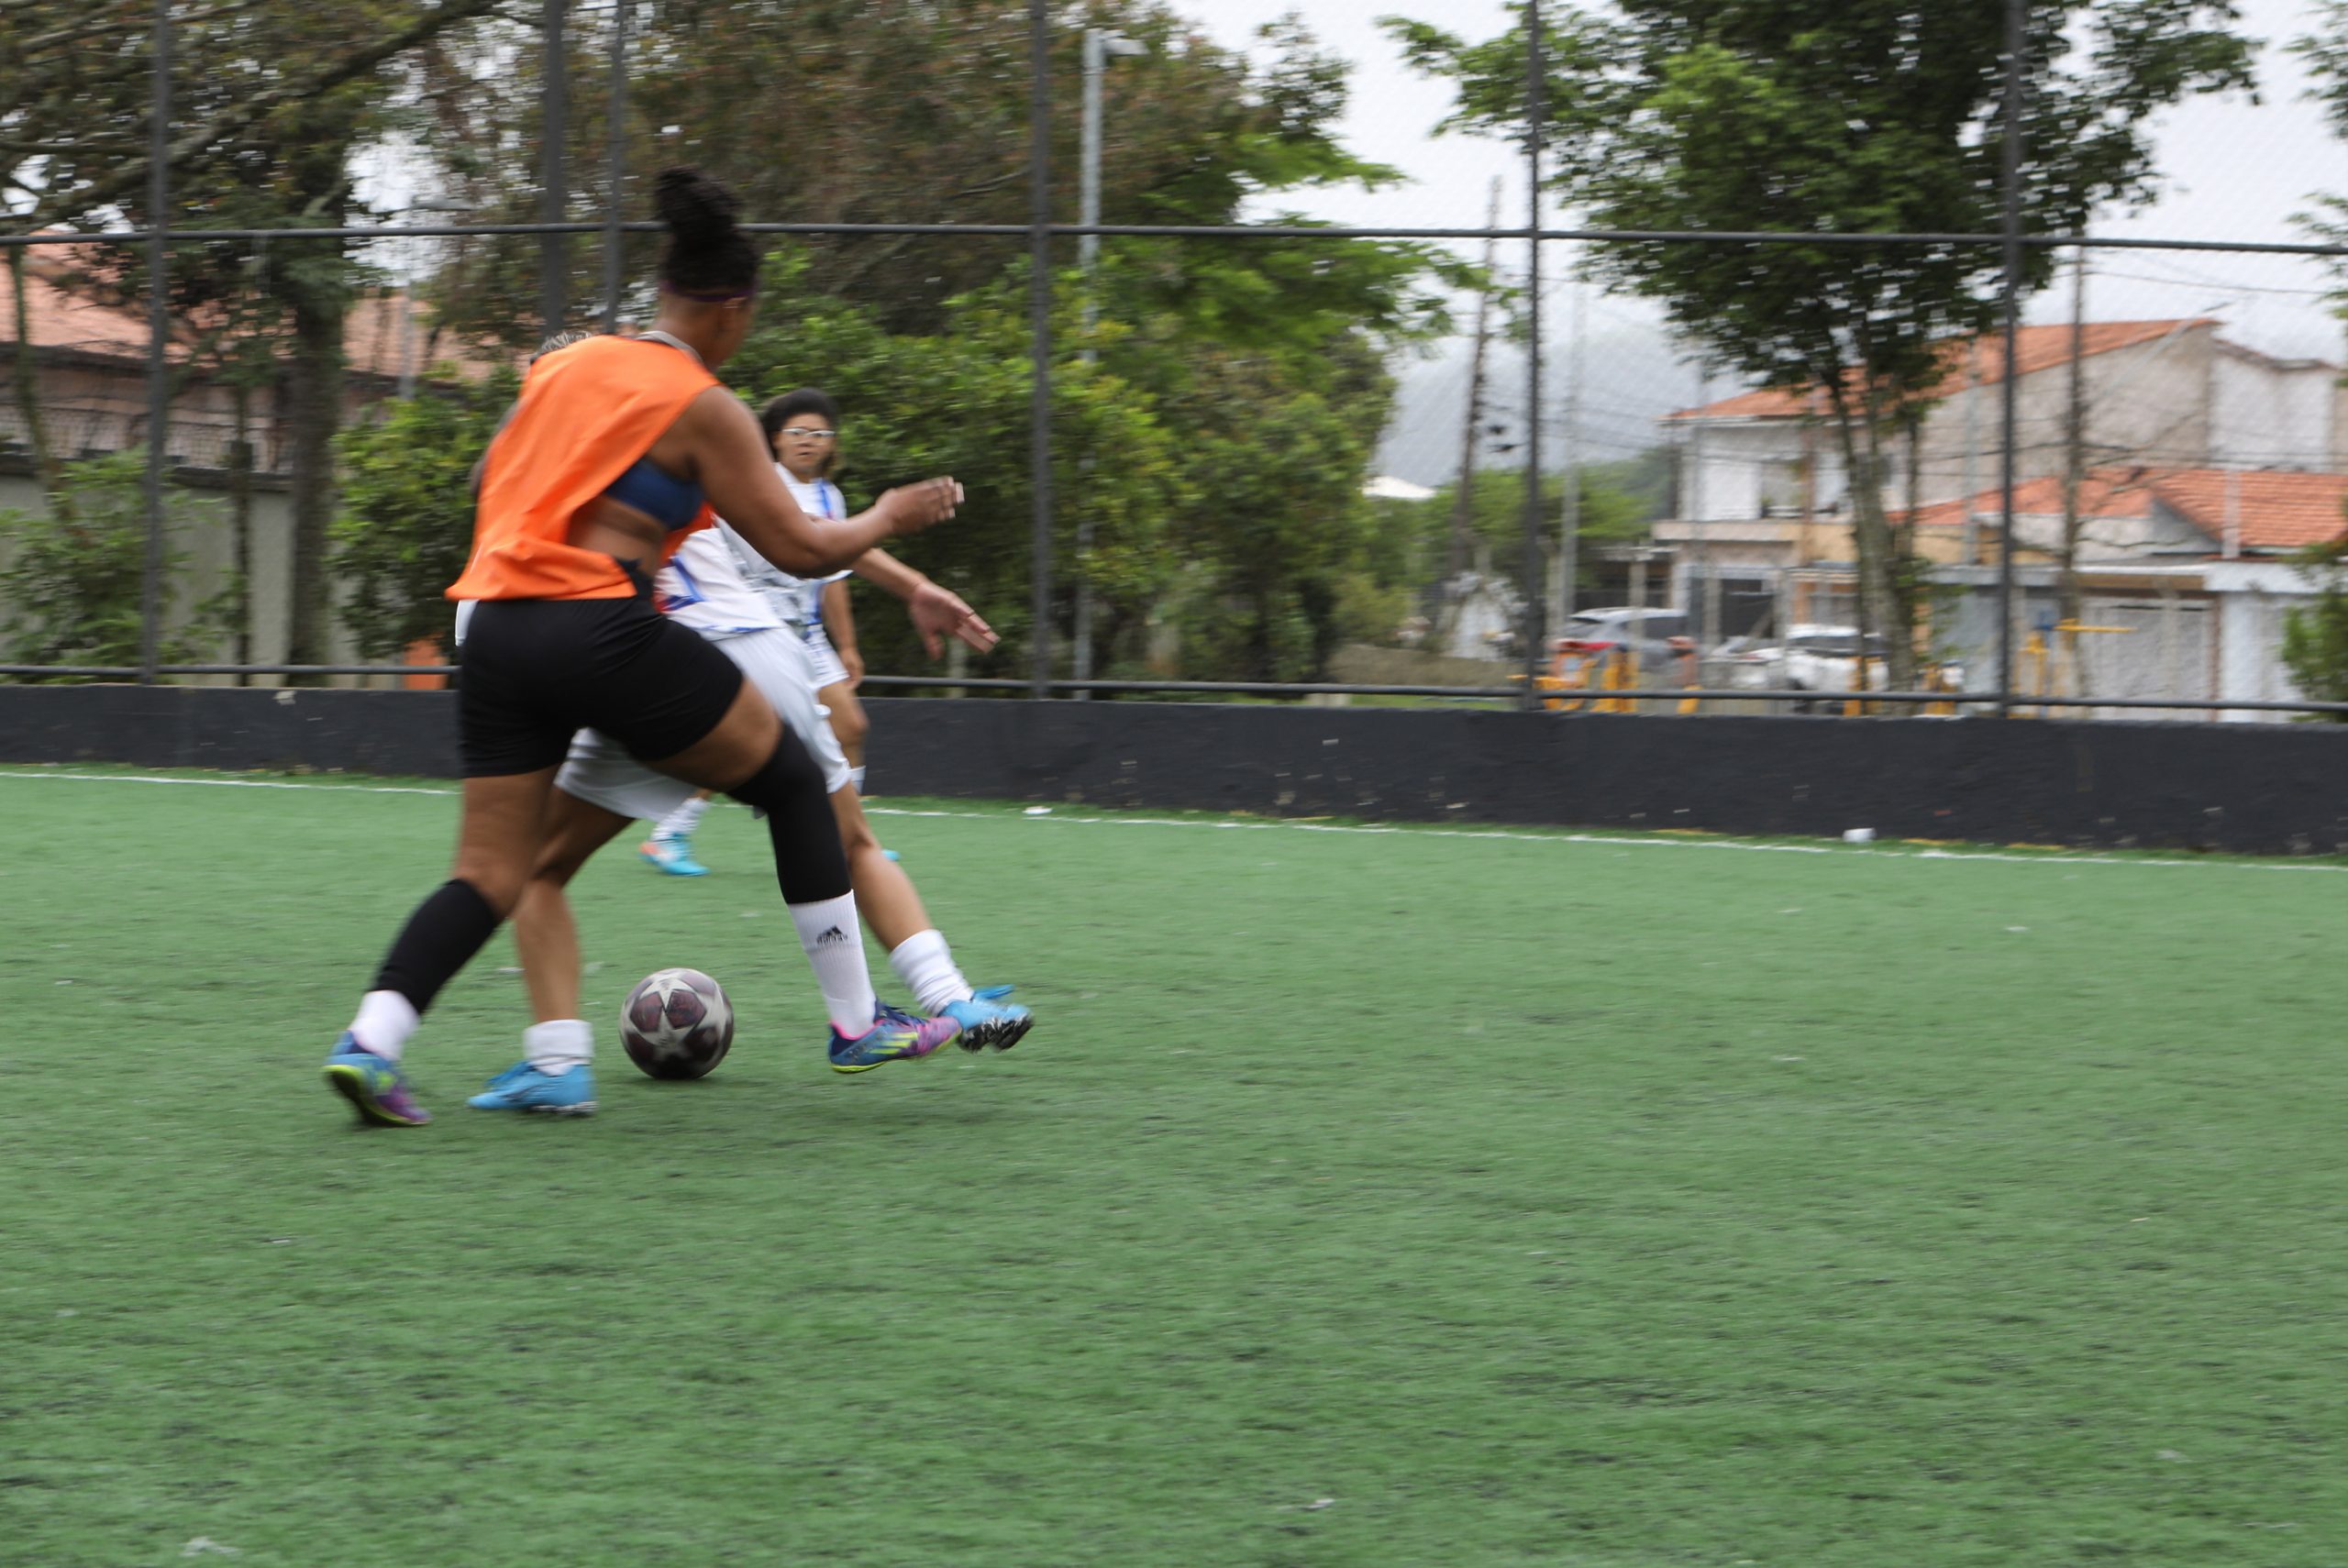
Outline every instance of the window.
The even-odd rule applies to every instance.
[[[1800,514],[1803,493],[1801,461],[1798,458],[1770,458],[1761,460],[1757,465],[1759,513],[1763,518],[1797,516]]]

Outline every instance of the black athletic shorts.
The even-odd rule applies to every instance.
[[[643,761],[656,761],[679,754],[711,733],[730,708],[744,680],[738,667],[708,642],[658,613],[648,594],[626,599],[482,601],[472,612],[460,656],[460,749],[466,778],[526,773],[560,763],[580,728],[597,729]]]

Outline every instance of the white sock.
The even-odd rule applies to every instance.
[[[867,768],[863,766],[859,765],[852,767],[847,770],[850,783],[861,796],[864,790]]]
[[[900,980],[914,994],[923,1012],[936,1014],[947,1003],[971,999],[975,992],[951,957],[947,944],[939,932],[930,928],[909,938],[890,954],[890,965]]]
[[[877,1007],[852,892],[828,900],[787,906],[825,999],[834,1027],[845,1037],[860,1037],[871,1029]]]
[[[362,1049],[393,1062],[400,1060],[405,1043],[419,1023],[419,1014],[406,998],[397,991],[376,990],[366,993],[349,1030]]]
[[[654,835],[688,839],[694,831],[710,802],[706,798],[690,797],[655,825]]]
[[[525,1056],[531,1066],[550,1076],[561,1076],[576,1066],[586,1066],[593,1056],[593,1029],[586,1021],[571,1019],[538,1022],[524,1031]]]

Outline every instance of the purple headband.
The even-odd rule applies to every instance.
[[[696,291],[679,288],[664,281],[659,286],[661,292],[684,299],[703,303],[733,303],[752,298],[756,292],[755,285],[734,291]]]

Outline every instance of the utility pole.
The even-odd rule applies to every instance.
[[[2004,377],[2001,388],[2001,453],[1998,658],[1999,682],[1998,714],[2002,718],[2012,716],[2014,682],[2014,606],[2013,517],[2017,438],[2019,366],[2016,354],[2023,265],[2021,237],[2021,183],[2023,104],[2030,10],[2028,0],[2007,0],[2001,141],[2002,313],[2004,331]]]
[[[1975,499],[1978,492],[1977,457],[1978,443],[1978,408],[1980,394],[1980,337],[1977,334],[1966,346],[1966,381],[1964,404],[1965,428],[1961,486],[1964,498],[1962,563],[1967,566],[1977,565],[1980,555]]]
[[[603,289],[602,330],[608,335],[617,331],[622,291],[622,226],[626,165],[628,72],[628,28],[631,0],[615,0],[609,46],[609,87],[605,186],[605,224],[603,240]]]
[[[1467,570],[1471,558],[1469,541],[1476,460],[1483,435],[1484,398],[1491,296],[1490,277],[1497,264],[1497,233],[1501,212],[1501,181],[1497,175],[1491,181],[1483,257],[1486,282],[1479,297],[1458,475],[1451,518],[1446,577],[1437,623],[1438,645],[1445,645],[1456,622],[1457,580]]]
[[[1110,58],[1143,54],[1146,47],[1111,30],[1089,27],[1082,38],[1082,87],[1080,175],[1080,225],[1097,226],[1101,221],[1100,173],[1102,144],[1102,80]],[[1079,516],[1076,543],[1077,565],[1071,674],[1079,682],[1091,679],[1094,602],[1089,573],[1095,533],[1089,492]],[[1091,340],[1098,323],[1098,304],[1094,288],[1101,237],[1087,233],[1079,237],[1080,270],[1082,280],[1082,320],[1086,343],[1080,352],[1080,361],[1088,366],[1097,363],[1098,352]],[[1089,473],[1092,458],[1087,452],[1081,463]],[[1091,693],[1080,690],[1074,694],[1079,701],[1089,700]]]
[[[566,220],[568,204],[566,151],[568,106],[567,87],[566,0],[545,0],[542,26],[542,187],[541,221],[555,225]],[[563,331],[567,309],[568,236],[549,233],[541,236],[540,284],[544,337],[551,337]]]
[[[1716,557],[1716,544],[1710,532],[1710,520],[1706,517],[1705,421],[1701,412],[1710,403],[1710,369],[1700,364],[1696,407],[1699,413],[1691,425],[1689,516],[1693,531],[1691,536],[1700,540],[1700,558],[1701,569],[1700,636],[1701,649],[1715,648],[1720,641],[1721,615],[1720,580]]]
[[[2084,247],[2075,251],[2072,281],[2063,516],[2060,563],[2059,622],[2074,626],[2084,619],[2077,556],[2083,525],[2080,509],[2085,467],[2087,402],[2085,392],[2085,297],[2087,258]],[[2074,691],[2080,690],[2077,633],[2057,628],[2057,675],[2067,677]]]
[[[1578,543],[1582,477],[1581,412],[1586,360],[1586,295],[1582,281],[1578,275],[1572,286],[1564,447],[1564,480],[1559,547],[1551,577],[1549,624],[1555,635],[1562,634],[1577,605]]]

